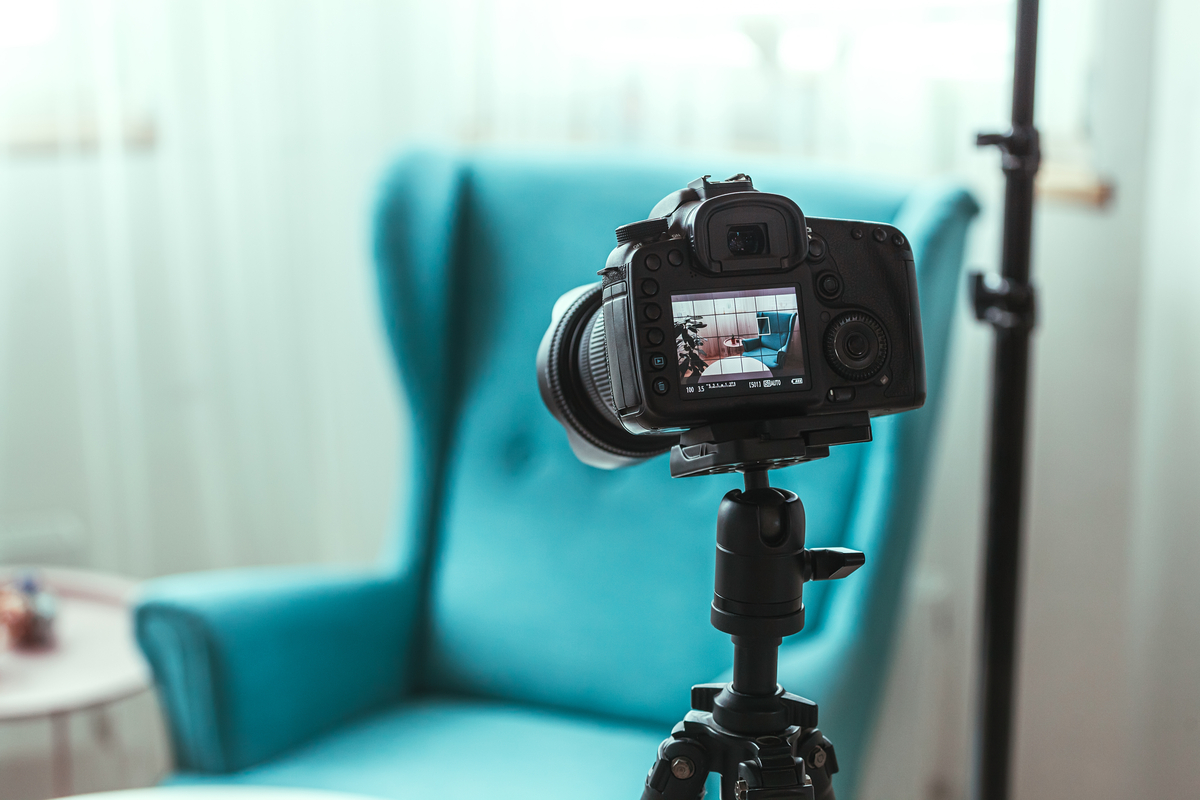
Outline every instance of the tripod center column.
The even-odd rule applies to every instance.
[[[778,648],[782,642],[781,638],[765,638],[738,636],[734,635],[732,639],[734,646],[734,659],[732,689],[739,694],[763,696],[774,696],[777,690]]]

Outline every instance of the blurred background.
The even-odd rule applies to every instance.
[[[545,0],[0,0],[0,562],[53,564],[141,578],[188,570],[314,561],[363,563],[374,559],[394,515],[405,419],[379,321],[369,254],[370,207],[388,160],[411,142],[516,148],[763,154],[909,178],[946,177],[969,185],[984,208],[970,238],[968,267],[996,270],[1002,182],[997,153],[974,148],[974,133],[1007,127],[1015,8],[1010,0],[896,0],[552,3]],[[1018,798],[1200,797],[1200,550],[1194,482],[1200,475],[1195,372],[1200,362],[1200,187],[1200,8],[1191,0],[1042,0],[1037,116],[1044,144],[1033,272],[1039,287],[1016,759]],[[931,494],[888,694],[863,797],[941,799],[967,796],[991,333],[972,320],[964,287]],[[0,790],[32,753],[51,728],[28,722],[0,725]],[[160,729],[148,724],[135,772],[149,780],[164,767]],[[103,761],[75,767],[79,788],[106,788]],[[151,699],[119,713],[154,716]]]

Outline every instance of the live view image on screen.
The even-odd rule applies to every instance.
[[[792,287],[675,295],[671,296],[681,395],[688,400],[717,394],[751,394],[768,391],[805,389],[805,371],[796,290]]]

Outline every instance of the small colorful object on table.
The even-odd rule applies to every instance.
[[[7,632],[9,642],[16,649],[37,649],[51,647],[54,642],[54,626],[58,606],[56,597],[46,589],[34,573],[28,573],[20,576],[6,585],[0,585],[0,624]]]
[[[89,789],[138,787],[156,784],[169,767],[168,746],[151,689],[148,668],[134,645],[129,600],[136,583],[116,576],[57,567],[5,566],[0,567],[0,736],[6,741],[30,740],[17,749],[0,746],[0,800],[36,800],[65,796]],[[50,735],[28,736],[39,728]]]

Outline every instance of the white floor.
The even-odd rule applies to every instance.
[[[719,359],[708,366],[702,373],[702,379],[712,379],[718,376],[737,374],[769,373],[770,371],[762,362],[752,357],[738,356],[732,356]]]

